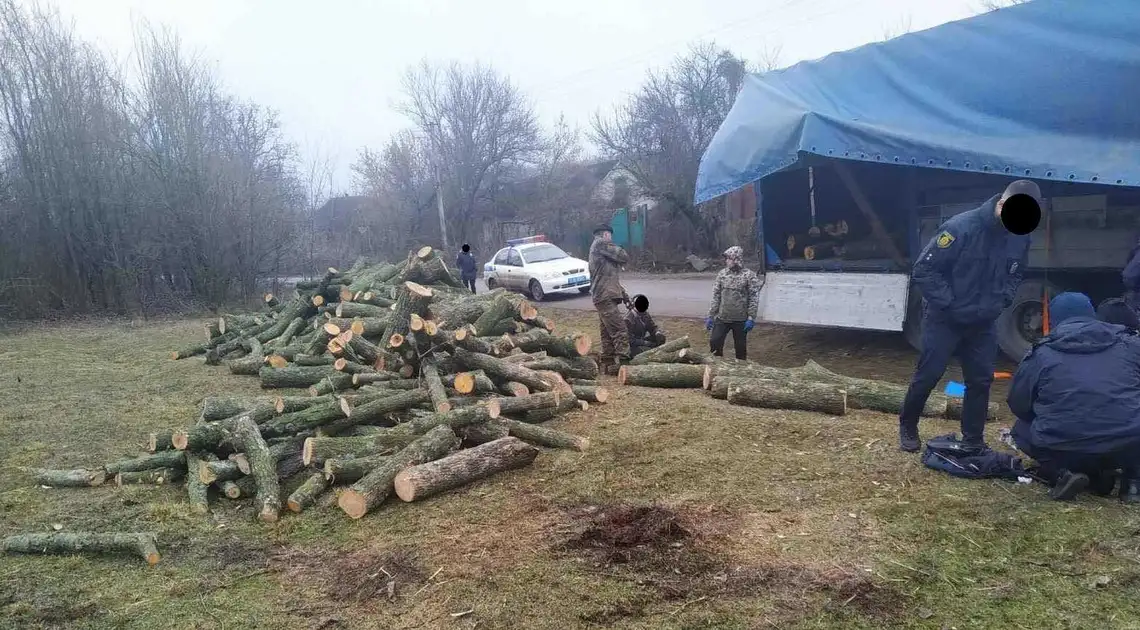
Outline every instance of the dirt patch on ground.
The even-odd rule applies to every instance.
[[[337,602],[375,602],[394,601],[420,590],[427,578],[416,554],[406,549],[366,550],[347,552],[327,549],[307,550],[292,549],[276,554],[270,562],[271,568],[278,572],[289,582],[320,590],[328,598]]]
[[[721,549],[727,527],[707,510],[680,510],[660,505],[578,505],[564,511],[569,523],[557,533],[567,536],[557,546],[558,551],[575,555],[606,575],[628,579],[652,590],[660,600],[676,602],[715,598],[753,597],[765,592],[779,610],[790,613],[809,609],[813,597],[822,596],[829,600],[828,605],[850,608],[865,616],[881,619],[893,617],[902,611],[902,600],[898,592],[875,582],[871,574],[857,568],[821,567],[784,560],[764,561],[745,566],[735,566]],[[602,618],[587,621],[610,622],[620,616],[637,616],[654,598],[648,597],[626,603],[612,610],[598,611]]]

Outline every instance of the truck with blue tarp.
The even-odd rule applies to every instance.
[[[949,217],[982,204],[1016,178],[1036,180],[1046,197],[1044,220],[1034,233],[1025,279],[1016,298],[997,323],[1001,349],[1018,360],[1048,326],[1047,297],[1065,290],[1083,291],[1098,300],[1121,293],[1120,272],[1140,233],[1140,2],[1133,0],[1036,0],[746,79],[731,110],[702,158],[694,197],[698,204],[729,193],[756,195],[758,248],[766,282],[761,298],[761,318],[772,322],[902,332],[915,344],[920,337],[922,301],[908,278],[915,258]]]

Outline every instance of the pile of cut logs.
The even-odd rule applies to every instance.
[[[606,402],[609,393],[598,382],[598,365],[587,356],[592,342],[587,334],[561,334],[522,297],[499,290],[475,295],[464,289],[435,251],[424,246],[399,264],[357,264],[344,273],[331,268],[320,280],[300,283],[291,300],[266,295],[264,312],[254,315],[228,315],[206,325],[206,341],[173,353],[174,360],[204,355],[207,365],[226,365],[234,373],[258,377],[263,388],[308,388],[307,394],[248,398],[206,397],[197,424],[150,435],[146,455],[84,470],[30,470],[37,483],[49,486],[98,486],[113,479],[118,485],[185,483],[191,506],[207,513],[212,492],[230,499],[252,497],[261,521],[276,522],[284,506],[297,513],[316,503],[335,503],[351,518],[360,518],[393,495],[413,502],[533,462],[542,447],[584,450],[589,440],[541,425],[559,414]],[[153,563],[159,556],[145,535],[49,534],[50,540],[0,540],[0,551],[136,551]]]
[[[797,368],[781,368],[765,366],[753,362],[719,358],[693,350],[686,336],[639,355],[628,365],[622,367],[617,378],[622,385],[670,388],[704,388],[715,398],[727,400],[731,404],[763,408],[810,411],[842,416],[850,409],[861,409],[897,415],[901,410],[907,386],[876,380],[849,377],[830,371],[812,360]],[[933,418],[961,419],[962,399],[934,393],[929,398],[922,415]],[[989,420],[995,419],[999,405],[990,402],[988,412]]]

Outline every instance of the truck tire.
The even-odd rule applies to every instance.
[[[906,316],[904,323],[903,333],[906,340],[915,350],[921,351],[923,308],[922,299],[920,293],[912,286],[908,294],[908,304]]]
[[[1044,309],[1042,301],[1046,291],[1051,298],[1062,292],[1061,288],[1046,281],[1038,280],[1027,280],[1022,282],[1011,306],[1002,313],[996,323],[999,348],[1007,357],[1016,362],[1020,362],[1032,346],[1042,335]]]

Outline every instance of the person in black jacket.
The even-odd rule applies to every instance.
[[[931,392],[942,377],[952,357],[957,357],[961,364],[966,388],[961,424],[963,443],[984,450],[984,426],[997,351],[995,322],[1004,309],[1011,304],[1021,281],[1029,247],[1029,234],[1040,219],[1040,190],[1034,182],[1019,180],[1010,184],[1003,193],[990,199],[978,208],[957,215],[948,220],[920,255],[913,268],[912,281],[924,298],[924,309],[921,353],[900,413],[899,442],[901,451],[915,452],[919,450],[918,420]]]
[[[1140,503],[1140,393],[1140,338],[1124,327],[1099,321],[1087,296],[1077,293],[1061,293],[1050,302],[1050,312],[1056,326],[1049,336],[1040,341],[1023,360],[1013,378],[1007,402],[1017,419],[1012,434],[1017,447],[1039,463],[1042,476],[1055,482],[1049,496],[1061,500],[1069,500],[1090,484],[1098,494],[1109,495],[1115,482],[1115,469],[1124,469],[1120,498],[1127,503]]]
[[[1129,259],[1125,267],[1122,272],[1122,279],[1125,289],[1124,300],[1134,312],[1140,313],[1140,242],[1138,242],[1129,255]]]
[[[477,263],[468,244],[463,244],[460,252],[457,257],[456,266],[460,270],[461,282],[475,294],[476,290]]]

